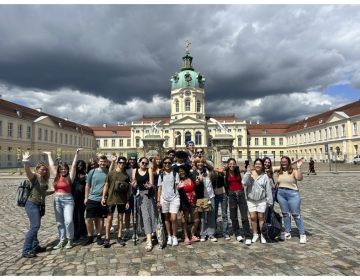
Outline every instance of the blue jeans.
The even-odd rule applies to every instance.
[[[39,244],[39,242],[37,236],[41,224],[40,209],[40,205],[34,203],[29,200],[28,199],[25,205],[25,211],[29,219],[30,223],[30,227],[25,237],[22,254],[26,254],[34,251]]]
[[[210,200],[213,208],[212,211],[206,212],[201,212],[200,217],[201,218],[200,235],[202,237],[208,236],[210,237],[215,235],[215,213],[214,208],[215,200],[216,199],[212,198]]]
[[[223,233],[223,235],[227,235],[229,234],[228,227],[228,217],[227,213],[228,203],[228,197],[224,192],[223,194],[215,195],[215,223],[217,220],[219,204],[221,204],[222,223]]]
[[[74,239],[74,227],[73,218],[74,206],[74,202],[73,198],[71,194],[67,195],[55,195],[54,200],[54,207],[55,217],[59,233],[60,242],[66,239],[70,240]]]
[[[303,220],[300,214],[300,208],[301,200],[299,191],[289,189],[281,188],[281,186],[278,190],[278,194],[277,198],[282,212],[285,230],[285,232],[290,233],[291,231],[291,218],[290,214],[292,215],[295,221],[298,230],[300,235],[306,234],[305,232]]]

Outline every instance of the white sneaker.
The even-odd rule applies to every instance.
[[[254,243],[258,240],[259,236],[258,234],[254,234],[252,240],[251,239],[252,243]]]
[[[215,236],[211,236],[210,235],[209,240],[213,242],[217,242],[217,238],[213,237]]]
[[[55,250],[59,249],[64,248],[65,244],[66,246],[66,241],[64,240],[60,240],[62,241],[58,241],[60,242],[55,246],[52,248]]]
[[[66,249],[71,249],[73,246],[73,241],[72,240],[68,240],[66,245],[65,248]]]
[[[178,240],[176,236],[173,236],[172,239],[172,246],[177,246],[178,244]]]
[[[111,225],[110,232],[111,233],[115,233],[115,228],[112,226]]]
[[[266,239],[265,238],[262,233],[261,236],[261,243],[267,243]]]
[[[240,235],[236,237],[236,240],[240,242],[244,241],[243,240],[243,237]]]
[[[168,236],[167,245],[172,246],[173,243],[172,236],[168,235],[170,236]]]
[[[252,244],[252,240],[250,239],[246,239],[245,241],[245,245],[250,246]]]
[[[230,236],[226,234],[225,237],[224,235],[225,240],[231,240]]]
[[[291,233],[288,233],[286,231],[284,236],[286,240],[292,239],[291,238]]]
[[[300,235],[300,244],[306,244],[307,240],[305,233],[304,235]]]
[[[206,237],[201,237],[200,240],[200,242],[205,242],[206,241]]]

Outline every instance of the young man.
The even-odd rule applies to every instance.
[[[108,174],[107,166],[108,162],[107,158],[104,154],[99,157],[99,167],[94,169],[90,171],[87,178],[87,182],[85,188],[85,197],[84,202],[86,206],[86,224],[88,236],[88,241],[84,244],[87,245],[93,243],[93,232],[94,222],[96,227],[97,235],[97,244],[102,246],[103,242],[101,238],[101,234],[103,226],[104,218],[107,214],[107,208],[101,205],[102,193],[106,178]]]
[[[112,224],[113,216],[114,211],[115,213],[115,208],[117,208],[118,214],[118,235],[117,240],[120,245],[125,246],[125,241],[122,236],[123,221],[125,210],[129,207],[130,191],[129,187],[130,185],[130,178],[126,171],[126,165],[127,161],[125,157],[118,157],[117,162],[116,169],[112,171],[108,174],[104,188],[101,203],[103,206],[107,205],[108,209],[108,213],[105,228],[106,229],[104,245],[105,249],[110,247],[110,229]]]
[[[204,158],[206,161],[206,165],[205,167],[210,171],[212,171],[214,169],[214,165],[211,161],[206,159],[205,156],[203,148],[197,148],[195,151],[195,157],[202,158]]]

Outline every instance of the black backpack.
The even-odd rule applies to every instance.
[[[18,206],[23,207],[25,207],[25,205],[30,195],[32,189],[32,185],[30,181],[26,179],[20,184],[17,190],[16,197],[16,201]]]
[[[265,221],[261,229],[261,232],[267,242],[275,242],[277,237],[281,234],[282,228],[282,217],[278,213],[274,211],[273,206],[268,207],[266,208],[265,215]]]

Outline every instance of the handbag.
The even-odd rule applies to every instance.
[[[41,203],[43,204],[40,204],[40,217],[43,217],[45,214],[45,204]]]
[[[197,199],[196,204],[197,208],[198,206],[198,211],[201,212],[209,212],[213,210],[213,209],[212,205],[209,199],[207,198],[200,198],[202,199]]]

